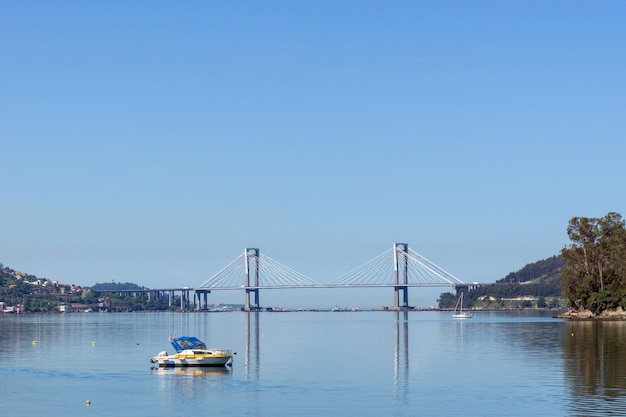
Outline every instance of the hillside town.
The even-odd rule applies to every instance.
[[[56,280],[52,280],[45,278],[40,278],[30,274],[14,270],[0,263],[0,311],[4,314],[17,314],[26,312],[75,311],[91,308],[85,301],[89,300],[89,296],[93,291],[89,288],[84,288],[76,285],[60,283]]]

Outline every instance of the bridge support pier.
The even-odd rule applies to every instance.
[[[394,310],[409,309],[408,296],[408,243],[394,243],[393,251],[394,257],[394,303],[393,308]],[[400,293],[402,293],[402,303],[400,300]],[[399,280],[401,276],[403,280]]]
[[[186,287],[184,287],[181,291],[180,303],[180,307],[181,311],[185,311],[189,309],[190,307],[190,290]]]
[[[259,258],[260,250],[257,248],[246,248],[244,252],[245,268],[245,305],[244,310],[248,312],[258,310],[260,309],[259,298]],[[254,296],[254,302],[251,306],[250,297],[251,292]],[[253,275],[254,285],[251,286],[251,272]]]
[[[195,309],[198,310],[208,310],[208,294],[212,291],[208,290],[200,289],[196,288],[198,289],[194,289],[194,295]]]

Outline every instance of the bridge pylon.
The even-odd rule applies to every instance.
[[[260,309],[259,298],[259,262],[260,250],[257,248],[246,248],[244,252],[245,272],[245,311],[252,311]],[[250,293],[254,294],[254,302],[251,306],[250,299]],[[251,287],[251,274],[254,285]]]
[[[407,309],[409,308],[408,297],[408,243],[394,243],[393,248],[394,276],[394,303],[393,308],[394,310]],[[400,293],[402,293],[402,304],[400,301]]]

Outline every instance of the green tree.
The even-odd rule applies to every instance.
[[[449,292],[445,292],[440,294],[439,298],[437,300],[438,305],[440,309],[450,308],[454,308],[455,305],[457,301],[457,297],[453,294]]]
[[[550,302],[548,306],[551,309],[560,307],[560,305],[558,300],[555,296]]]
[[[565,265],[561,273],[565,295],[568,299],[570,306],[598,311],[625,305],[626,297],[626,231],[623,220],[620,214],[611,212],[601,218],[574,217],[570,220],[567,230],[568,235],[572,243],[563,249],[561,254],[565,261]]]
[[[544,297],[542,296],[543,297],[539,297],[539,299],[537,301],[537,307],[540,308],[545,308],[547,307],[547,303]]]

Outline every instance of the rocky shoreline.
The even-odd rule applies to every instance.
[[[619,308],[606,310],[599,312],[594,312],[590,310],[586,309],[576,310],[568,310],[567,312],[554,316],[554,318],[568,319],[575,320],[626,320],[626,312],[621,307],[617,307]]]

